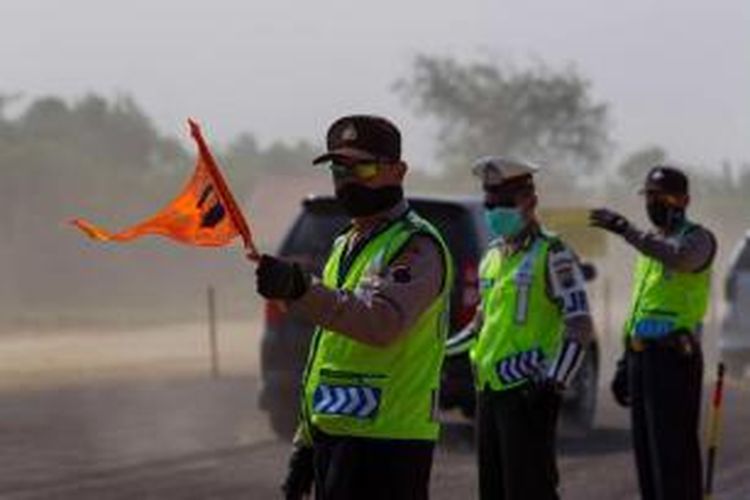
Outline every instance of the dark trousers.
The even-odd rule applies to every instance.
[[[559,395],[548,392],[522,387],[499,392],[486,390],[478,393],[477,448],[478,452],[480,496],[481,500],[540,500],[557,499],[558,474],[556,462],[556,424],[560,401]]]
[[[702,498],[702,468],[698,432],[703,372],[703,358],[697,342],[689,351],[672,346],[649,347],[641,352],[631,352],[630,379],[632,433],[641,498],[645,500],[698,500]]]
[[[396,440],[333,436],[316,432],[314,440],[315,496],[316,500],[425,500],[429,498],[429,482],[434,446],[434,442],[423,440]]]

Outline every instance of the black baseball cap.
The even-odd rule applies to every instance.
[[[401,134],[397,127],[390,121],[382,117],[371,115],[349,115],[338,119],[329,127],[326,138],[327,146],[327,152],[313,160],[313,164],[317,164],[342,157],[359,161],[369,161],[387,163],[394,163],[401,160]]]
[[[647,174],[643,189],[639,192],[644,193],[651,191],[661,192],[670,194],[687,195],[689,190],[689,184],[687,176],[682,170],[668,166],[659,165],[652,168]]]

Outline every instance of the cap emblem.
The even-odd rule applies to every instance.
[[[353,124],[349,123],[346,127],[344,127],[341,133],[340,138],[342,142],[351,142],[356,141],[358,135],[356,129]]]

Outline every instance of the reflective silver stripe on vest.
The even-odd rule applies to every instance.
[[[517,293],[515,320],[516,324],[524,324],[527,318],[529,297],[530,295],[530,288],[533,281],[533,269],[535,261],[541,245],[541,238],[537,238],[534,242],[532,247],[525,255],[515,275],[514,280],[516,285]]]
[[[379,406],[381,389],[364,386],[320,384],[315,390],[312,405],[314,413],[334,415],[342,415],[357,418],[369,418],[375,415]]]
[[[533,350],[524,352],[518,354],[499,361],[496,366],[498,376],[503,384],[511,384],[539,374],[544,372],[545,361],[543,352],[538,348]]]

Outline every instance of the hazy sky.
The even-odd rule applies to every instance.
[[[216,0],[199,2],[170,0],[0,0],[0,93],[23,91],[29,98],[49,93],[76,99],[91,91],[109,96],[130,93],[166,134],[183,134],[185,116],[199,117],[212,140],[226,141],[242,130],[255,133],[263,142],[277,138],[306,138],[319,143],[329,122],[342,113],[375,112],[391,116],[404,130],[406,155],[421,165],[432,162],[433,141],[431,125],[414,117],[390,88],[395,79],[408,73],[411,57],[422,52],[470,58],[490,53],[521,65],[535,56],[558,68],[571,62],[593,82],[593,95],[610,103],[618,155],[651,143],[663,145],[677,159],[691,163],[717,163],[722,159],[750,161],[750,0],[637,0],[546,0],[379,1],[333,0]]]

